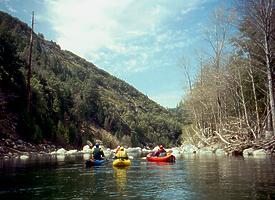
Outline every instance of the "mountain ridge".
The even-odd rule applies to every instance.
[[[35,34],[33,57],[33,66],[32,89],[34,100],[32,117],[35,125],[37,123],[39,133],[37,137],[29,137],[34,140],[40,140],[44,138],[52,140],[58,139],[64,143],[72,143],[83,144],[88,139],[92,141],[96,140],[89,127],[90,126],[102,128],[108,132],[111,139],[99,138],[110,145],[117,145],[119,143],[124,143],[129,146],[154,144],[161,143],[168,145],[178,143],[181,132],[181,123],[171,112],[147,97],[131,85],[120,79],[97,67],[92,63],[80,57],[69,51],[61,49],[59,45],[52,41],[47,41],[41,33]],[[26,61],[28,54],[28,36],[30,32],[30,28],[26,24],[15,18],[5,13],[0,11],[0,32],[9,32],[14,39],[17,50],[17,54],[21,60]],[[47,130],[48,123],[52,126],[51,130]],[[44,125],[45,117],[49,121]],[[116,142],[112,144],[112,140]]]

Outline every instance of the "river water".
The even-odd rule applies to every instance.
[[[275,199],[275,158],[254,158],[232,157],[224,156],[220,157],[214,156],[207,156],[189,155],[177,160],[175,164],[161,163],[150,163],[142,159],[136,159],[132,161],[132,166],[126,169],[121,169],[113,168],[111,162],[107,163],[103,166],[89,168],[85,168],[82,156],[55,157],[25,160],[0,160],[0,199],[92,199],[168,199],[213,200],[220,199],[224,200],[229,199]]]

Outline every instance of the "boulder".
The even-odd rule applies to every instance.
[[[130,147],[126,149],[127,151],[127,153],[141,153],[141,151],[142,151],[140,147]]]
[[[254,151],[253,152],[253,156],[255,157],[260,156],[258,157],[262,156],[266,156],[267,154],[267,152],[263,149],[259,149]]]
[[[177,159],[181,158],[182,156],[182,151],[181,153],[180,148],[172,148],[171,150],[172,152],[172,156],[173,154],[176,158]],[[166,151],[169,152],[169,150]]]
[[[150,153],[155,152],[153,150],[147,149],[142,149],[141,152],[141,157],[145,157],[146,156]]]
[[[61,155],[63,155],[68,151],[63,148],[62,148],[57,150],[56,154]]]
[[[213,149],[210,147],[211,148],[205,147],[198,150],[199,155],[200,154],[210,154],[208,155],[213,154]]]
[[[204,148],[205,146],[200,140],[197,145],[198,148]]]
[[[243,150],[243,155],[244,157],[249,156],[253,156],[254,149],[253,148],[250,148]]]
[[[69,155],[75,154],[79,151],[76,150],[70,150],[68,151],[64,154]]]
[[[55,151],[51,152],[50,151],[50,155],[56,155],[58,153]]]
[[[198,150],[199,149],[195,146],[191,144],[185,144],[187,145],[182,145],[181,148],[182,152],[185,153],[191,153],[192,154],[197,152]]]
[[[21,160],[25,160],[29,158],[29,156],[25,155],[21,155],[20,158]]]
[[[134,148],[130,148],[126,149],[127,153],[129,157],[137,158],[141,156],[142,151],[140,147],[132,147]]]
[[[114,157],[114,154],[112,150],[108,148],[106,149],[103,150],[103,151],[106,158],[110,158]]]
[[[19,139],[17,142],[19,144],[23,144],[23,141]]]
[[[216,149],[215,154],[218,155],[225,155],[227,153],[222,149]]]

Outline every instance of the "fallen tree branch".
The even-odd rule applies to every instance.
[[[206,140],[202,138],[203,137],[199,135],[201,134],[197,133],[199,132],[195,130],[193,126],[191,126],[193,130],[200,140],[207,144],[208,145],[210,145],[210,143],[206,141]]]
[[[271,141],[262,145],[265,147],[268,146],[273,146],[271,145],[275,144],[275,143],[274,139],[273,141]]]
[[[227,141],[216,131],[213,132],[218,135],[221,140],[227,144],[230,145],[231,143]]]
[[[26,153],[24,152],[20,151],[10,147],[5,147],[8,149],[17,153],[21,153],[19,154]]]

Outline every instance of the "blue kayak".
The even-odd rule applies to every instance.
[[[105,160],[86,160],[85,163],[86,167],[97,166],[99,166],[105,163],[107,161]]]

